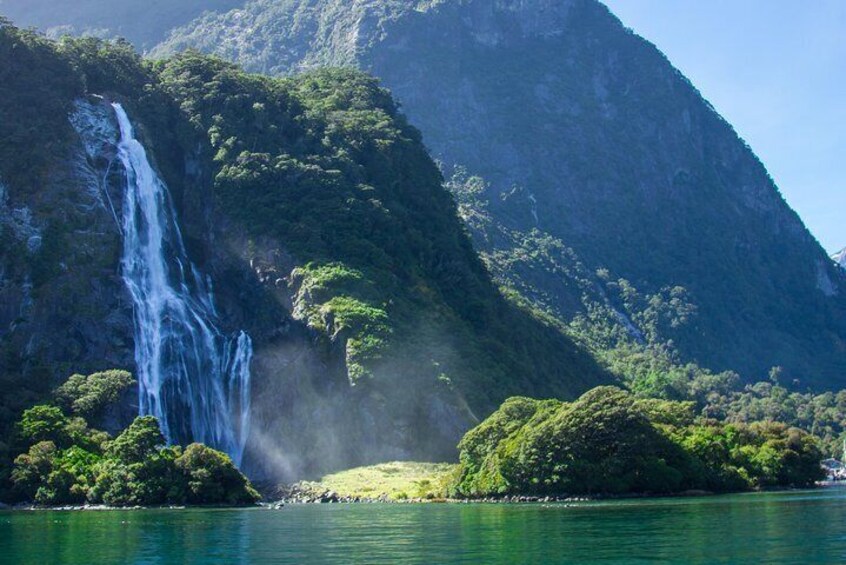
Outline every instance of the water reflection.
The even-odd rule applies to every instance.
[[[828,489],[813,492],[743,495],[694,499],[671,499],[559,505],[330,505],[294,506],[279,510],[152,510],[117,512],[21,512],[0,514],[0,555],[11,563],[228,563],[561,563],[603,560],[618,562],[708,562],[829,563],[846,559],[846,489]]]

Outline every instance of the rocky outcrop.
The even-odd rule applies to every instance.
[[[85,372],[113,367],[129,367],[132,363],[132,312],[123,290],[117,267],[120,244],[120,233],[109,199],[108,185],[97,164],[90,132],[104,121],[93,105],[85,103],[76,115],[81,130],[52,161],[51,173],[38,192],[28,192],[9,184],[3,186],[0,219],[8,246],[4,249],[2,265],[3,276],[0,285],[0,334],[5,346],[19,352],[16,370],[35,375],[47,368],[59,365]]]

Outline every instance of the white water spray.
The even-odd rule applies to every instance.
[[[114,103],[114,108],[120,128],[118,156],[126,172],[126,187],[122,218],[123,242],[122,275],[133,299],[135,323],[135,356],[139,382],[140,414],[157,416],[166,439],[172,443],[201,442],[226,452],[240,466],[250,425],[250,364],[252,357],[252,343],[245,331],[230,337],[224,336],[218,328],[218,320],[210,287],[187,256],[174,207],[166,186],[154,171],[140,142],[135,139],[132,125],[121,104]]]

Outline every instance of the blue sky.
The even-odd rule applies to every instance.
[[[603,0],[625,25],[655,44],[697,87],[757,153],[770,172],[785,197],[826,249],[832,253],[846,246],[846,0]]]

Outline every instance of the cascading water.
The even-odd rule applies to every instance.
[[[201,442],[225,451],[240,465],[249,431],[251,339],[244,331],[233,337],[225,337],[218,328],[218,318],[209,284],[188,259],[173,204],[166,186],[154,171],[140,142],[135,139],[132,125],[121,104],[113,103],[120,129],[118,155],[127,176],[122,219],[123,242],[122,275],[133,299],[135,323],[135,354],[140,392],[139,413],[158,417],[165,437],[172,443]]]

